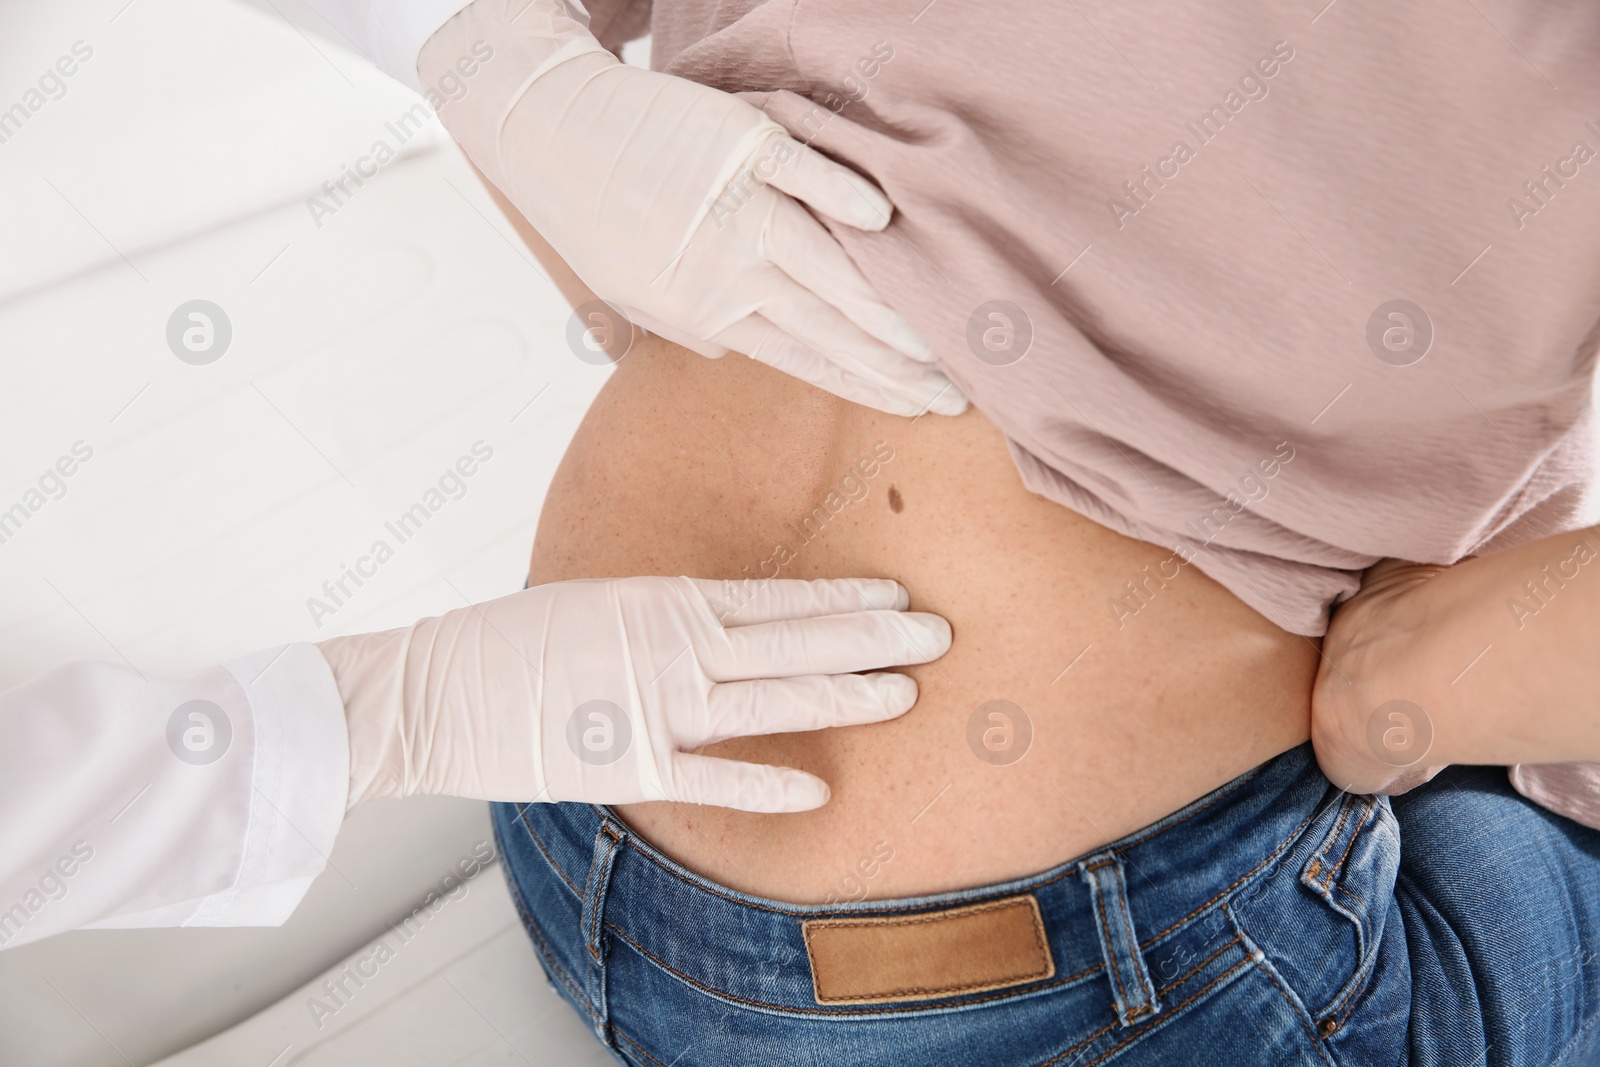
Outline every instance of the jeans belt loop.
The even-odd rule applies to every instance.
[[[596,836],[584,892],[581,922],[584,945],[590,961],[585,986],[594,1013],[597,1035],[609,1045],[609,1036],[604,1032],[608,1025],[608,1009],[605,978],[605,942],[604,938],[605,908],[613,868],[624,837],[623,829],[610,818],[604,818]]]
[[[1129,909],[1123,863],[1115,851],[1107,850],[1090,856],[1079,865],[1080,871],[1091,892],[1097,931],[1120,1025],[1128,1027],[1160,1010],[1155,988],[1144,961]]]

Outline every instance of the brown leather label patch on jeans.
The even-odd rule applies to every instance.
[[[1036,898],[1029,894],[979,904],[902,916],[803,920],[802,928],[811,964],[816,1001],[820,1004],[887,1003],[958,995],[1009,987],[1052,977],[1056,971]]]

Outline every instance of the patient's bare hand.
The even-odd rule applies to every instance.
[[[1351,792],[1399,794],[1429,780],[1446,767],[1428,708],[1437,704],[1428,694],[1437,682],[1433,665],[1422,661],[1420,638],[1432,623],[1417,591],[1447,568],[1392,559],[1382,561],[1367,572],[1359,593],[1335,611],[1323,645],[1321,663],[1312,695],[1312,739],[1322,772],[1336,785]]]

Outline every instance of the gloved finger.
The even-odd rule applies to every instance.
[[[928,410],[930,401],[916,391],[880,381],[869,381],[815,352],[758,315],[751,315],[715,335],[714,341],[851,402],[899,416],[914,417]]]
[[[795,769],[742,762],[683,752],[673,754],[672,773],[676,788],[673,800],[764,813],[794,812],[814,809],[826,803],[830,795],[827,784],[815,776]]]
[[[888,197],[869,179],[785,134],[780,134],[763,143],[752,155],[752,160],[778,160],[777,166],[761,167],[761,176],[767,184],[805,203],[820,213],[856,229],[878,231],[886,227],[894,210]]]
[[[934,366],[917,362],[872,338],[836,309],[779,271],[779,280],[771,284],[759,310],[764,317],[797,340],[863,378],[898,388],[932,406],[935,412],[951,414],[949,380]]]
[[[890,381],[909,385],[928,380],[939,371],[927,363],[912,358],[882,342],[845,316],[841,310],[825,300],[774,263],[768,275],[758,278],[763,290],[758,309],[762,315],[808,346],[849,366],[852,360],[856,371],[870,377],[876,374]]]
[[[867,611],[805,619],[790,619],[729,628],[697,642],[696,653],[703,670],[715,682],[767,678],[791,678],[805,675],[854,673],[884,667],[923,663],[940,657],[950,648],[951,626],[939,615],[921,612]]]
[[[714,684],[709,692],[706,721],[690,733],[706,735],[678,737],[683,747],[693,747],[735,737],[776,733],[800,732],[879,722],[898,717],[910,709],[918,698],[916,681],[902,674],[877,673],[871,674],[816,675],[784,679],[762,679]]]
[[[700,593],[716,609],[724,626],[740,626],[787,619],[809,618],[876,610],[902,611],[909,605],[909,596],[904,587],[892,579],[846,578],[807,580],[774,578],[725,580],[689,579]]]
[[[793,201],[780,197],[770,213],[765,246],[770,260],[803,287],[810,290],[872,336],[918,362],[931,363],[934,359],[934,350],[901,315],[885,303],[838,242],[819,221]]]
[[[622,305],[624,312],[634,324],[653,334],[705,357],[715,359],[720,358],[733,349],[729,347],[712,341],[697,338],[670,325],[639,309]]]

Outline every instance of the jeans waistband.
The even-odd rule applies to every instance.
[[[1319,774],[1309,744],[1282,754],[1156,823],[1090,854],[1032,876],[966,890],[891,900],[866,900],[825,905],[795,905],[744,894],[711,882],[664,856],[605,808],[572,804],[519,806],[518,819],[568,891],[571,913],[581,918],[583,949],[598,964],[604,935],[611,934],[657,965],[709,995],[756,1010],[848,1015],[940,1010],[1110,978],[1122,1026],[1161,1009],[1164,994],[1231,946],[1236,957],[1244,950],[1225,922],[1199,922],[1288,855],[1301,866],[1300,879],[1315,892],[1331,885],[1372,800],[1339,793]],[[1053,968],[1047,977],[994,989],[888,1005],[825,1003],[814,981],[804,926],[808,920],[925,915],[1019,896],[1035,900]]]

